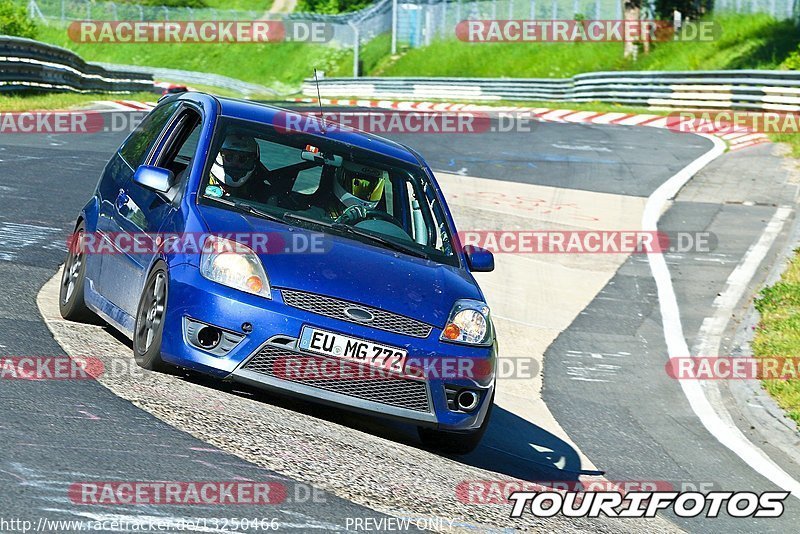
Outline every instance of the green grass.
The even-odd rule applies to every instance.
[[[752,346],[755,357],[800,357],[800,249],[798,249],[778,283],[762,291],[755,305],[761,317]],[[800,424],[800,380],[769,380],[763,382],[765,388],[794,421]]]
[[[607,70],[659,70],[755,68],[770,69],[780,67],[800,45],[800,32],[788,21],[780,22],[766,15],[741,15],[716,18],[723,31],[714,42],[676,42],[655,43],[649,55],[641,54],[636,62],[622,58],[622,43],[468,43],[452,40],[434,42],[431,46],[408,50],[394,57],[390,55],[390,35],[382,35],[361,47],[362,75],[386,76],[568,77],[583,72]],[[77,43],[69,39],[65,29],[54,26],[40,26],[38,39],[71,49],[89,61],[100,61],[141,66],[155,66],[215,73],[269,86],[283,94],[294,93],[304,78],[311,76],[314,68],[324,71],[327,77],[350,77],[352,73],[352,50],[329,46],[294,43],[252,44],[95,44]],[[800,63],[789,59],[788,64]]]
[[[267,11],[271,6],[274,0],[118,0],[122,3],[131,4],[140,4],[146,6],[160,6],[165,5],[171,7],[182,7],[203,8],[205,7],[219,9],[244,10],[253,11]]]
[[[611,70],[662,70],[731,69],[752,68],[765,69],[778,68],[783,61],[800,44],[800,33],[790,21],[779,22],[767,15],[715,16],[721,30],[719,38],[710,42],[687,42],[673,41],[654,44],[650,54],[640,54],[636,62],[622,58],[623,43],[467,43],[456,40],[437,41],[428,47],[409,50],[390,64],[382,64],[382,76],[411,76],[542,77],[566,77],[585,72]]]
[[[312,75],[314,67],[324,71],[329,76],[348,76],[352,74],[352,52],[331,46],[311,45],[300,43],[237,44],[223,43],[215,44],[127,43],[114,44],[102,43],[77,43],[71,40],[63,28],[52,26],[41,28],[39,39],[73,50],[87,60],[142,66],[154,66],[213,73],[274,87],[289,93],[291,88],[297,88],[303,79]]]
[[[80,94],[76,93],[28,93],[9,95],[0,93],[0,111],[5,112],[43,110],[59,110],[84,105],[97,100],[116,100],[121,99],[143,101],[156,101],[159,95],[153,93],[136,93],[123,95],[117,94],[95,93]]]
[[[774,142],[787,143],[791,150],[790,154],[792,157],[800,159],[800,134],[784,133],[776,134],[768,134],[769,138]]]
[[[273,3],[273,0],[202,0],[209,7],[218,9],[233,10],[260,11],[266,11],[270,9]]]

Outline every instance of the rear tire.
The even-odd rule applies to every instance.
[[[494,395],[492,395],[489,407],[485,416],[484,420],[479,428],[473,431],[467,432],[461,432],[434,430],[429,428],[418,427],[418,435],[424,446],[449,454],[464,455],[471,453],[478,446],[484,435],[488,427],[493,407],[493,401]]]
[[[137,364],[145,369],[157,371],[166,371],[171,367],[161,359],[161,348],[168,293],[168,279],[166,266],[161,262],[156,265],[148,276],[143,289],[137,309],[133,339],[134,358]]]
[[[79,322],[94,322],[98,317],[86,306],[84,298],[86,263],[86,252],[83,247],[85,231],[85,226],[82,221],[76,228],[70,243],[62,274],[59,295],[59,310],[62,317],[67,320]]]

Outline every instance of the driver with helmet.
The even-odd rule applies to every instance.
[[[259,146],[253,137],[239,132],[232,132],[227,135],[219,152],[216,157],[211,169],[208,185],[205,190],[206,195],[219,198],[232,198],[262,202],[266,202],[268,197],[268,170],[260,161],[260,151]]]
[[[388,175],[386,171],[367,166],[355,162],[343,161],[341,167],[336,168],[336,172],[331,193],[325,203],[326,214],[337,222],[352,224],[367,218],[368,212],[376,209],[383,196]]]

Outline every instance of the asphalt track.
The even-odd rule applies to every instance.
[[[665,352],[653,282],[643,256],[629,258],[606,287],[546,351],[543,395],[551,411],[580,449],[612,480],[665,480],[680,483],[715,483],[720,489],[761,491],[775,488],[709,435],[692,415],[677,384],[664,375]],[[85,507],[79,511],[65,497],[65,487],[77,480],[185,480],[209,471],[219,477],[292,481],[226,454],[159,421],[93,382],[4,381],[0,390],[3,406],[0,433],[6,451],[0,460],[0,500],[3,516],[73,519],[99,513]],[[36,294],[64,259],[64,241],[79,208],[89,196],[103,165],[122,138],[121,133],[65,136],[3,135],[0,141],[0,267],[4,290],[0,295],[0,353],[8,355],[51,355],[64,353],[41,320],[35,301]],[[644,197],[711,146],[707,139],[646,128],[540,123],[529,133],[396,136],[422,153],[434,169],[498,180]],[[686,187],[662,220],[663,229],[713,230],[721,239],[714,255],[677,255],[668,258],[687,334],[696,332],[728,277],[778,206],[793,203],[793,189],[776,166],[765,184],[762,178],[768,147],[758,147],[721,158]],[[512,415],[499,412],[480,450],[461,461],[494,472],[529,480],[552,480],[554,468],[517,451],[516,437],[524,449],[529,437],[508,435]],[[342,530],[345,517],[382,515],[327,494],[324,504],[291,503],[273,512],[286,528]],[[785,517],[767,523],[725,519],[674,521],[691,531],[787,531],[798,522],[798,507],[790,497]],[[552,441],[553,456],[576,457],[566,444]],[[207,510],[171,508],[171,517],[205,515]],[[240,510],[216,510],[214,517],[239,517]],[[400,441],[408,440],[402,429],[389,436]],[[115,512],[136,516],[140,508]],[[612,366],[597,366],[598,355]],[[303,407],[302,417],[315,417]],[[788,470],[794,469],[789,462],[779,462]]]

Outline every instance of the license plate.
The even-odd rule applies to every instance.
[[[341,359],[371,366],[399,373],[403,372],[407,356],[407,351],[401,349],[322,330],[305,326],[302,331],[299,346],[301,350],[312,353]]]

